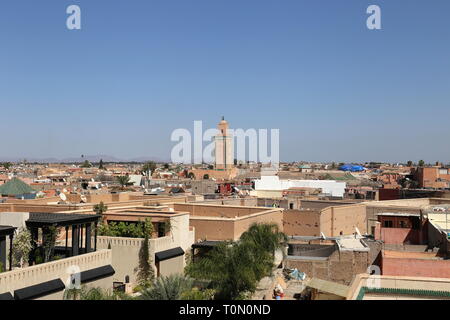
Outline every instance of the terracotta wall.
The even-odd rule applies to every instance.
[[[320,211],[291,210],[285,210],[283,214],[283,229],[286,234],[290,236],[320,236]]]
[[[412,244],[422,244],[421,230],[414,230],[410,228],[381,228],[381,240],[383,240],[385,244],[405,244],[403,243]]]
[[[338,236],[342,233],[344,235],[350,235],[355,233],[355,227],[363,234],[367,232],[366,215],[366,206],[362,204],[360,205],[350,205],[334,207],[329,207],[321,211],[320,220],[320,231],[324,233],[327,236]]]
[[[222,218],[195,216],[190,216],[190,226],[195,228],[195,241],[206,239],[209,240],[238,240],[242,233],[246,231],[253,223],[276,223],[282,232],[283,230],[283,226],[282,222],[283,214],[281,210],[271,210],[235,219],[226,218]]]
[[[173,205],[175,211],[185,211],[189,212],[193,216],[223,217],[231,218],[240,217],[254,213],[262,212],[268,208],[250,207],[229,206],[213,205],[201,205],[191,204],[177,203]]]
[[[308,277],[315,277],[321,279],[335,282],[346,285],[349,285],[356,274],[365,273],[368,266],[369,256],[369,252],[365,251],[341,251],[336,250],[328,259],[318,260],[298,260],[286,258],[285,262],[287,268],[297,268],[300,272],[305,272]]]

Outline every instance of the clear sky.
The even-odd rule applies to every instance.
[[[221,116],[225,116],[233,128],[280,128],[280,160],[337,161],[450,161],[450,1],[446,0],[225,0],[2,0],[0,4],[0,80],[1,142],[0,157],[77,157],[81,155],[105,154],[122,158],[151,156],[168,159],[174,143],[170,141],[170,133],[177,128],[193,129],[193,120],[203,120],[205,127],[215,127]],[[81,6],[82,30],[71,31],[66,28],[66,8],[73,4]],[[372,4],[380,5],[382,12],[382,30],[368,30],[366,8]]]

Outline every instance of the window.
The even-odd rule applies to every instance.
[[[393,221],[389,220],[385,220],[384,223],[384,227],[387,228],[392,228],[393,226]]]
[[[294,203],[290,203],[289,206],[292,211],[294,208]]]
[[[407,228],[407,223],[404,221],[399,221],[399,227],[402,228]]]
[[[162,237],[166,236],[165,227],[165,223],[158,223],[158,237]]]

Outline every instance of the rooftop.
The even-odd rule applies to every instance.
[[[14,178],[0,186],[0,193],[1,195],[14,196],[28,194],[34,193],[38,192],[21,180],[17,178]]]
[[[77,224],[81,224],[98,221],[101,217],[99,215],[77,214],[50,213],[42,213],[32,212],[29,214],[29,218],[26,222],[27,226],[35,227],[50,226],[67,226]]]

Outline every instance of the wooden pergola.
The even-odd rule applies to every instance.
[[[64,252],[66,256],[76,256],[80,254],[96,251],[97,245],[97,225],[100,215],[76,214],[48,213],[30,213],[29,219],[25,222],[32,235],[32,239],[37,243],[39,240],[39,229],[42,229],[42,242],[44,246],[46,236],[50,231],[50,227],[65,228],[65,243]],[[94,233],[94,246],[93,251],[91,242],[92,230],[92,224],[95,224]],[[68,247],[68,242],[69,230],[71,230],[71,248]],[[30,266],[35,260],[35,255],[30,256]]]
[[[0,225],[0,263],[2,264],[3,268],[6,268],[6,239],[8,236],[10,241],[9,246],[9,269],[11,272],[12,268],[12,254],[13,246],[12,248],[14,233],[16,228],[11,226],[8,226]]]

